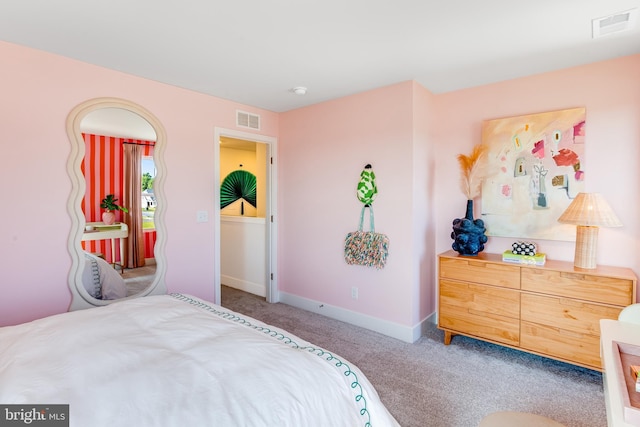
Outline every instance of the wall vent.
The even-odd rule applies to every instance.
[[[636,8],[604,17],[598,18],[592,20],[592,27],[593,31],[592,36],[594,39],[603,36],[628,30],[634,27],[636,22],[638,9]]]
[[[256,130],[260,130],[260,116],[258,115],[245,112],[241,111],[237,111],[237,126],[240,127],[248,128]]]

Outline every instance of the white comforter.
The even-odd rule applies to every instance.
[[[104,307],[65,313],[21,325],[0,328],[0,404],[69,404],[71,427],[128,426],[212,426],[379,427],[399,426],[379,400],[378,395],[360,370],[346,360],[283,331],[251,318],[189,296],[176,294],[126,300]]]

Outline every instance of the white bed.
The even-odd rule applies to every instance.
[[[174,294],[125,300],[102,307],[60,314],[21,325],[0,328],[0,404],[69,404],[70,426],[82,427],[117,426],[216,426],[375,427],[398,426],[363,373],[348,361],[282,330],[191,296]]]

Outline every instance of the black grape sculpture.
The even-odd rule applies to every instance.
[[[453,220],[453,230],[450,236],[454,241],[451,247],[462,255],[473,256],[484,250],[484,245],[488,239],[485,233],[486,230],[483,219],[473,219],[473,201],[468,199],[467,204],[466,214],[464,218],[457,218]]]

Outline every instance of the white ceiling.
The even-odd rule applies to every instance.
[[[416,80],[434,94],[640,53],[640,31],[637,24],[629,31],[592,39],[592,19],[640,7],[640,0],[260,0],[1,0],[0,5],[0,39],[50,52],[135,75],[273,111],[280,112],[408,80]],[[306,86],[309,92],[303,96],[293,94],[290,89],[297,86]]]
[[[85,133],[100,135],[108,135],[114,137],[138,139],[148,141],[157,141],[157,135],[154,128],[146,119],[131,111],[120,108],[102,108],[92,111],[84,116],[80,124],[80,130]]]

